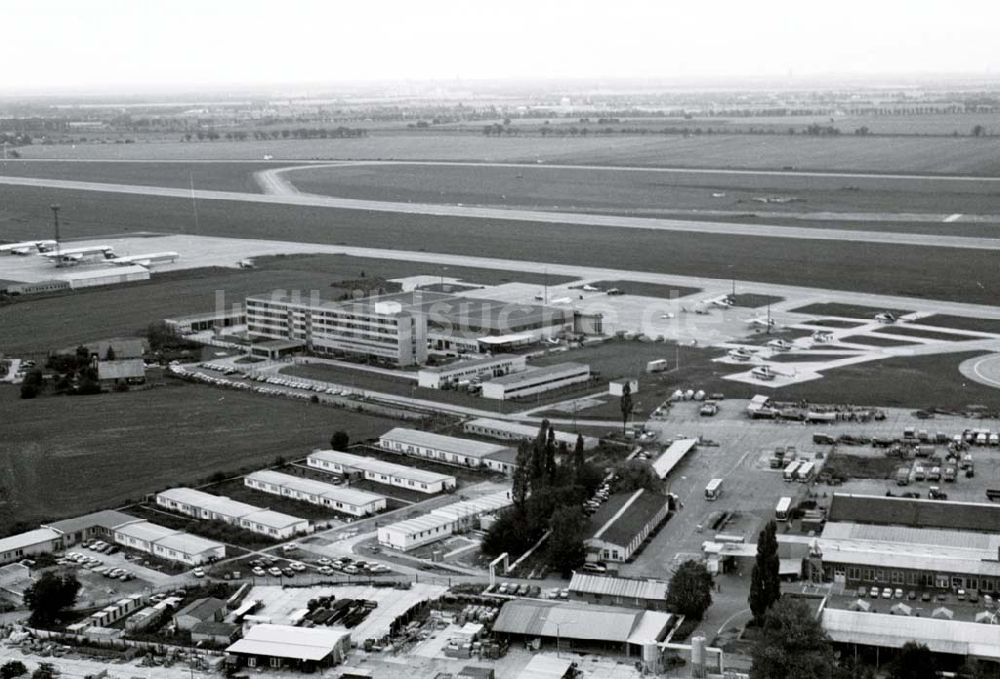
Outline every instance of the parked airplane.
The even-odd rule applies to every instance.
[[[582,286],[582,290],[589,292],[600,292],[599,288],[596,287],[588,284],[586,284]]]
[[[555,305],[568,304],[572,302],[572,299],[569,297],[561,297],[552,300],[548,303]]]
[[[733,349],[728,352],[728,356],[734,360],[743,361],[750,361],[753,357],[753,353],[748,349],[740,347]]]
[[[43,253],[44,257],[56,262],[57,266],[66,266],[78,264],[86,258],[97,258],[112,259],[114,256],[114,251],[112,247],[104,245],[67,249],[63,249],[58,252],[51,252]]]
[[[892,313],[888,311],[877,313],[873,319],[881,323],[892,324],[897,320],[896,316]]]
[[[9,253],[13,255],[26,255],[30,254],[34,251],[44,253],[55,247],[57,243],[53,240],[39,240],[35,241],[28,241],[9,244],[0,246],[0,253]]]
[[[773,328],[777,326],[775,319],[767,317],[757,317],[746,320],[746,322],[752,326],[766,328]]]
[[[788,351],[792,348],[792,344],[786,340],[780,338],[769,341],[766,345],[770,347],[780,351]]]
[[[826,331],[815,331],[811,336],[812,341],[818,343],[829,343],[833,341],[833,333]]]
[[[754,378],[765,381],[772,381],[777,375],[768,365],[762,365],[752,369],[751,374]]]
[[[733,302],[728,294],[705,300],[703,303],[707,305],[720,307],[721,308],[730,308],[733,306]]]
[[[127,256],[114,256],[112,252],[112,258],[109,258],[112,264],[121,266],[134,265],[140,265],[146,267],[156,264],[171,263],[180,257],[179,253],[171,251],[160,252]]]

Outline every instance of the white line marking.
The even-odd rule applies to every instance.
[[[964,215],[961,213],[954,213],[943,220],[944,223],[951,223],[956,221]]]

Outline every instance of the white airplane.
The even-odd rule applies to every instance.
[[[15,255],[27,255],[35,251],[43,253],[48,251],[56,246],[56,241],[52,240],[39,240],[35,241],[28,241],[9,244],[0,246],[0,253],[9,253]]]
[[[716,306],[722,308],[730,308],[734,305],[728,294],[704,300],[704,304],[712,306]]]
[[[767,365],[762,365],[752,369],[751,374],[754,378],[765,381],[771,381],[776,377],[776,373]]]
[[[114,251],[112,247],[104,245],[67,249],[63,249],[58,252],[47,252],[42,254],[51,260],[55,261],[60,265],[69,265],[78,263],[87,257],[103,256],[106,260],[114,257]]]
[[[674,314],[670,312],[665,312],[667,313],[662,314],[660,318],[663,319],[672,319],[674,318]]]
[[[896,316],[892,313],[888,311],[884,311],[879,313],[874,316],[874,320],[880,323],[892,324],[897,320]]]
[[[179,253],[171,251],[160,252],[127,256],[113,256],[109,259],[112,264],[121,266],[134,265],[138,265],[148,267],[155,264],[170,263],[174,262],[180,257]]]
[[[543,341],[548,344],[552,345],[557,346],[560,344],[560,340],[557,338],[545,338]]]
[[[584,284],[581,289],[584,291],[591,292],[599,292],[599,288],[596,287],[588,284]]]
[[[829,343],[833,341],[833,335],[831,332],[823,331],[815,331],[811,336],[812,341],[818,343]]]
[[[777,326],[775,319],[767,317],[756,317],[747,320],[746,322],[750,325],[757,327],[768,328],[772,328]]]
[[[569,297],[562,297],[550,301],[549,303],[554,305],[567,304],[571,303],[572,299]]]
[[[778,338],[767,342],[767,346],[775,349],[779,351],[788,351],[792,348],[792,344],[786,340]]]
[[[685,307],[681,307],[681,311],[687,313],[693,313],[701,315],[709,315],[710,311],[708,307],[702,302],[698,302],[691,308]]]

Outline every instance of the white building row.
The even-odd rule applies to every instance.
[[[333,450],[316,450],[307,457],[307,465],[319,470],[345,476],[360,475],[367,480],[429,494],[437,493],[456,487],[455,477],[387,462],[376,459]]]
[[[118,544],[168,560],[181,562],[193,566],[220,559],[225,557],[225,546],[220,543],[180,531],[166,528],[143,520],[133,522],[115,529],[114,534],[114,541]]]
[[[589,381],[591,375],[589,365],[572,362],[567,362],[528,370],[493,379],[482,384],[482,396],[489,399],[504,400],[524,397]]]
[[[256,533],[276,539],[287,539],[299,534],[304,534],[310,531],[310,521],[282,513],[258,507],[194,489],[181,487],[170,489],[157,494],[156,501],[158,505],[166,509],[204,520],[222,521],[228,524]]]
[[[475,418],[464,423],[463,427],[464,433],[506,441],[534,440],[539,432],[539,427],[490,418]],[[577,439],[577,434],[555,430],[554,435],[557,443],[565,443],[570,450],[574,450]],[[600,443],[598,438],[584,435],[584,449],[589,450],[596,447]]]
[[[386,498],[380,495],[268,470],[251,473],[245,479],[245,486],[265,492],[315,504],[354,516],[364,516],[376,513],[386,508]]]
[[[494,378],[526,370],[526,355],[498,354],[491,357],[459,361],[448,365],[422,368],[417,374],[419,387],[438,389],[457,385],[464,381]]]
[[[403,428],[394,428],[380,437],[378,445],[381,449],[396,453],[424,458],[438,462],[476,468],[486,465],[484,459],[492,455],[501,454],[509,449],[503,446],[464,438],[447,436],[418,430]]]
[[[510,489],[473,499],[450,504],[432,511],[426,515],[383,526],[378,528],[378,540],[381,545],[403,551],[407,551],[440,540],[460,531],[470,528],[475,520],[482,516],[494,513],[512,504]]]

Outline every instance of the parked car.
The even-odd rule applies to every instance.
[[[893,590],[889,587],[884,587],[881,595],[883,599],[891,599],[893,594]]]
[[[201,578],[205,577],[205,572],[203,568],[199,567],[198,567],[193,570],[193,575],[197,578]]]
[[[274,577],[281,577],[282,573],[281,569],[275,566],[273,566],[268,569],[268,574]]]
[[[263,577],[267,574],[265,570],[259,566],[252,567],[252,574],[257,577]]]
[[[902,599],[904,597],[904,593],[902,589],[897,587],[894,591],[894,598],[898,599]]]

